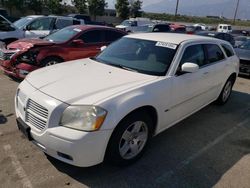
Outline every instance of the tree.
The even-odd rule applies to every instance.
[[[24,0],[1,0],[3,6],[7,8],[7,10],[8,8],[11,16],[12,14],[12,12],[13,8],[17,8],[15,9],[20,10],[24,7]]]
[[[43,5],[43,1],[41,0],[33,0],[28,2],[27,3],[27,7],[31,10],[33,10],[35,14],[39,14],[42,13]]]
[[[130,13],[131,17],[140,17],[142,13],[140,10],[141,10],[142,4],[143,2],[139,0],[134,0],[136,1],[131,1],[130,8]]]
[[[72,4],[76,7],[79,12],[79,13],[83,14],[86,13],[88,7],[87,4],[87,0],[72,0]]]
[[[115,5],[116,11],[118,15],[118,17],[122,18],[123,19],[127,19],[129,16],[129,4],[128,0],[117,0]]]
[[[88,7],[90,15],[94,16],[94,20],[96,20],[96,16],[98,15],[100,16],[104,14],[105,8],[106,6],[107,8],[107,4],[105,0],[88,0]]]
[[[63,10],[62,9],[62,0],[45,0],[44,3],[50,11],[52,14],[61,14]]]

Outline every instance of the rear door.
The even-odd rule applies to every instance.
[[[54,24],[52,32],[55,32],[56,31],[72,25],[80,25],[81,23],[80,21],[70,18],[57,18],[54,23]]]

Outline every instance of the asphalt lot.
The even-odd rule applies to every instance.
[[[13,101],[16,88],[18,83],[12,80],[0,72],[0,173],[0,187],[79,187],[171,187],[225,187],[250,188],[250,79],[240,77],[238,78],[230,100],[225,106],[217,106],[212,104],[185,120],[157,136],[153,140],[143,158],[134,165],[124,168],[115,167],[104,164],[89,168],[79,168],[68,165],[47,156],[31,143],[25,139],[17,129],[15,122],[14,107]]]

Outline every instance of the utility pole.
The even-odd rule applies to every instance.
[[[175,19],[176,19],[178,12],[179,0],[177,0],[175,13]]]
[[[235,24],[235,22],[238,10],[239,5],[239,1],[241,0],[237,0],[237,3],[234,16],[233,24]]]

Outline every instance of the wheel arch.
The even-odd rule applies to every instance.
[[[62,62],[66,61],[60,56],[56,55],[50,55],[46,57],[42,59],[41,59],[39,64],[43,66],[44,66],[44,62],[48,59],[52,59],[53,58],[58,59]]]
[[[236,73],[232,73],[229,77],[229,79],[232,79],[233,83],[234,84],[236,80],[237,76],[237,74]]]
[[[103,159],[105,162],[107,159],[108,153],[112,138],[115,133],[115,130],[118,129],[120,123],[124,121],[127,118],[133,114],[138,113],[145,113],[150,114],[150,118],[151,117],[153,122],[153,126],[151,132],[152,137],[155,133],[157,126],[158,118],[157,109],[150,105],[146,105],[134,109],[128,113],[121,119],[119,120],[117,125],[112,132],[106,146],[104,154]]]

